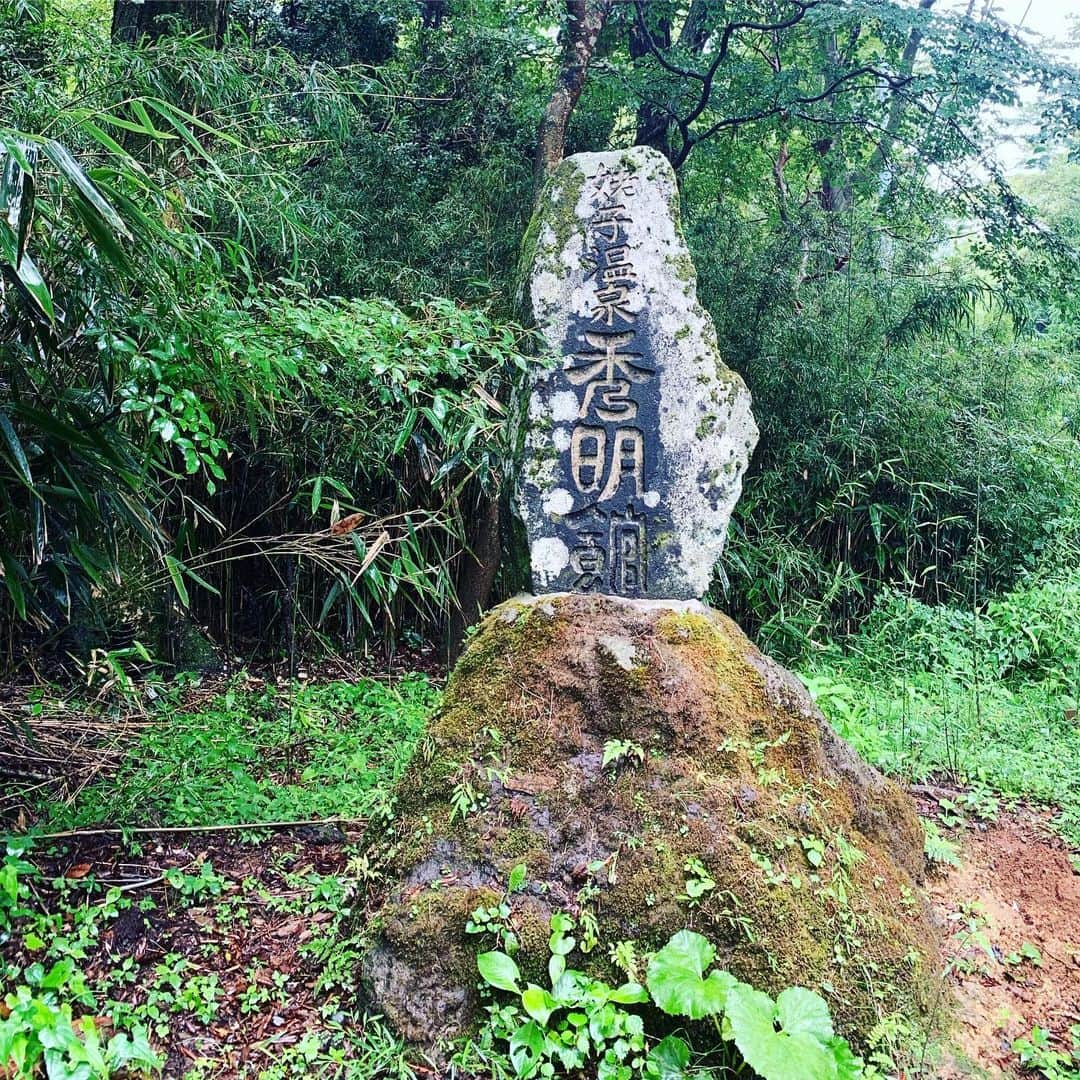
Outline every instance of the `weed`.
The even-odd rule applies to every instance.
[[[476,788],[470,779],[464,777],[453,786],[450,800],[451,806],[450,823],[457,819],[464,820],[468,815],[478,812],[483,806],[485,801],[484,797]]]
[[[1080,773],[1080,727],[1072,720],[1080,697],[1080,667],[1075,626],[1080,614],[1080,572],[1070,571],[1047,580],[1034,580],[975,612],[927,605],[895,593],[882,599],[859,634],[850,639],[843,650],[833,645],[816,654],[803,672],[804,681],[835,728],[866,760],[908,781],[922,781],[935,774],[947,774],[971,786],[972,790],[942,805],[944,824],[962,824],[970,818],[994,820],[1002,799],[1030,798],[1060,807],[1057,827],[1072,845],[1080,845]]]
[[[114,775],[90,785],[70,804],[44,803],[39,808],[46,824],[59,829],[100,823],[189,825],[308,819],[337,816],[361,817],[377,811],[402,773],[427,717],[435,707],[438,693],[424,676],[408,676],[392,686],[375,679],[296,686],[283,690],[253,686],[240,679],[198,711],[183,711],[170,694],[160,697],[155,718]]]
[[[959,867],[960,863],[959,854],[960,848],[958,844],[943,836],[936,822],[932,820],[923,818],[921,822],[924,830],[924,852],[930,863],[941,866]]]
[[[604,743],[601,767],[606,768],[611,764],[616,771],[620,764],[637,765],[643,765],[645,760],[645,749],[632,740],[624,740],[612,739]]]
[[[1080,1025],[1074,1025],[1070,1030],[1072,1050],[1053,1047],[1049,1031],[1035,1025],[1028,1034],[1012,1042],[1012,1050],[1017,1055],[1021,1066],[1039,1074],[1046,1080],[1076,1080],[1080,1075]]]
[[[107,1078],[115,1072],[127,1069],[130,1075],[143,1075],[161,1066],[148,1042],[144,1026],[113,1021],[115,1033],[105,1041],[95,1018],[96,1000],[78,963],[96,937],[99,922],[116,914],[119,892],[111,889],[104,904],[76,910],[72,918],[77,927],[69,936],[55,932],[63,925],[63,914],[45,915],[34,906],[36,888],[41,884],[41,874],[25,856],[29,849],[26,840],[9,846],[0,870],[0,944],[20,946],[24,952],[45,957],[22,968],[11,962],[0,963],[0,976],[7,991],[0,1002],[0,1068],[15,1070],[11,1075],[32,1076],[42,1067],[50,1078]]]
[[[697,907],[708,894],[715,890],[716,883],[700,860],[696,858],[688,858],[685,864],[684,869],[687,876],[684,888],[684,894],[679,899],[687,903],[691,909]]]

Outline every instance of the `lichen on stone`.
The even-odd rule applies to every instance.
[[[858,758],[829,728],[796,678],[755,649],[733,622],[703,605],[561,594],[509,601],[487,616],[450,677],[441,710],[428,727],[426,752],[413,761],[399,791],[400,835],[376,925],[384,927],[364,968],[371,1006],[391,1019],[409,1013],[411,996],[439,980],[455,989],[424,1033],[411,1020],[398,1030],[426,1050],[477,1022],[475,953],[483,944],[463,937],[464,921],[479,895],[501,897],[514,865],[527,865],[527,886],[508,900],[521,945],[519,967],[542,973],[546,962],[547,921],[557,909],[579,915],[584,903],[596,917],[604,946],[631,939],[644,954],[689,924],[718,944],[719,962],[740,978],[772,993],[797,982],[827,996],[841,1032],[860,1044],[884,1013],[901,1012],[911,1024],[930,1023],[938,961],[934,931],[916,886],[923,870],[922,833],[910,798]],[[641,764],[603,766],[604,749],[613,739],[635,744],[645,755]],[[571,957],[572,966],[614,979],[605,947]],[[481,796],[475,809],[462,815],[453,810],[454,788],[464,777]],[[702,867],[713,885],[696,897],[686,891],[695,867]],[[810,848],[822,853],[817,866],[807,859]]]
[[[740,377],[723,365],[712,320],[697,300],[697,277],[679,222],[677,185],[670,164],[655,149],[636,147],[626,151],[574,155],[558,165],[539,199],[523,247],[521,270],[527,276],[531,311],[545,351],[563,363],[533,372],[517,506],[531,543],[535,590],[597,587],[593,577],[604,577],[604,591],[655,597],[702,597],[708,590],[757,435],[748,392]],[[626,426],[607,410],[596,411],[596,390],[609,384],[592,379],[584,390],[575,358],[591,355],[598,339],[642,358],[634,384]],[[597,468],[611,483],[584,484],[575,472],[573,443],[568,437],[557,447],[552,422],[604,432]],[[622,580],[611,538],[622,520],[634,522],[650,560]],[[614,449],[618,438],[634,438],[639,463],[631,484],[615,466]],[[616,269],[630,271],[617,288],[621,313],[597,314],[607,274]],[[698,484],[704,465],[727,460],[734,466],[724,487]],[[701,404],[723,400],[725,408],[708,427],[697,425]],[[595,224],[600,209],[619,212],[614,239]],[[583,572],[580,537],[588,534],[586,559],[603,558],[601,571]],[[548,498],[552,488],[572,492],[573,507],[558,509]],[[607,186],[618,174],[633,179],[613,193]],[[611,334],[629,334],[634,340],[615,346]],[[617,265],[602,265],[611,252],[619,252]]]

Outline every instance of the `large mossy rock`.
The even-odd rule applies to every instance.
[[[444,700],[399,790],[400,832],[392,860],[393,883],[376,921],[376,944],[363,963],[369,1002],[410,1042],[429,1050],[469,1029],[477,1017],[476,937],[464,932],[470,911],[500,899],[513,866],[526,863],[529,884],[510,898],[522,972],[540,982],[547,965],[548,918],[556,910],[596,915],[601,945],[570,964],[614,980],[608,946],[632,939],[643,954],[689,924],[718,944],[720,964],[745,981],[772,992],[794,983],[816,989],[828,998],[842,1033],[859,1041],[882,1016],[895,1011],[914,1023],[929,1010],[937,963],[935,936],[917,887],[924,865],[922,832],[912,799],[862,761],[834,734],[796,678],[755,649],[732,620],[696,602],[625,601],[607,597],[561,594],[508,601],[487,616],[451,676]],[[643,762],[632,752],[604,767],[604,748],[616,739],[644,750]]]

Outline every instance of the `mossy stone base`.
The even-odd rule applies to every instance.
[[[601,944],[587,954],[574,953],[570,964],[615,981],[608,946],[631,939],[642,956],[688,925],[717,943],[720,963],[741,979],[774,993],[793,983],[816,989],[829,1000],[841,1032],[858,1043],[883,1016],[898,1011],[913,1023],[929,1014],[938,980],[936,936],[917,885],[924,868],[922,832],[911,797],[865,764],[833,733],[797,679],[758,651],[730,619],[700,604],[558,594],[506,602],[487,616],[451,676],[443,704],[399,789],[400,826],[391,886],[377,919],[378,942],[363,964],[369,1003],[410,1041],[429,1051],[468,1030],[477,1018],[475,952],[493,945],[464,932],[469,912],[502,897],[512,867],[525,862],[529,884],[509,899],[522,971],[540,980],[547,963],[547,921],[556,909],[595,917]],[[641,750],[605,767],[605,746],[616,739]],[[464,815],[454,810],[455,793],[472,792],[476,808]]]

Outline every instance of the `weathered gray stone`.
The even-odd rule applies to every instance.
[[[637,147],[623,152],[576,155],[563,161],[548,184],[528,235],[529,287],[534,317],[550,351],[562,359],[553,367],[537,366],[529,407],[525,462],[518,505],[529,535],[534,590],[540,592],[567,590],[639,597],[700,598],[708,588],[757,435],[743,379],[722,364],[711,319],[696,300],[696,275],[679,227],[675,178],[667,159],[652,149]]]
[[[487,615],[471,639],[397,791],[397,810],[377,905],[366,914],[373,946],[361,969],[367,1009],[382,1015],[402,1037],[438,1060],[441,1044],[470,1033],[485,1016],[478,986],[476,953],[495,947],[492,937],[466,931],[473,910],[505,902],[521,949],[514,955],[524,981],[546,984],[552,914],[595,915],[600,945],[568,956],[568,966],[610,980],[609,944],[631,939],[642,957],[689,924],[719,947],[718,965],[772,994],[795,983],[827,994],[840,1032],[861,1040],[892,1010],[918,1026],[941,1010],[936,934],[915,886],[924,872],[923,835],[912,797],[862,762],[830,728],[797,678],[761,654],[729,619],[697,601],[562,594],[515,598]],[[696,863],[715,884],[696,906],[688,908],[686,889]],[[464,816],[454,806],[462,782],[471,784],[476,803]],[[523,889],[506,896],[509,875],[521,863],[528,871]],[[838,917],[859,950],[834,949]],[[615,739],[641,751],[604,764]],[[824,845],[824,861],[811,863],[806,852]]]

